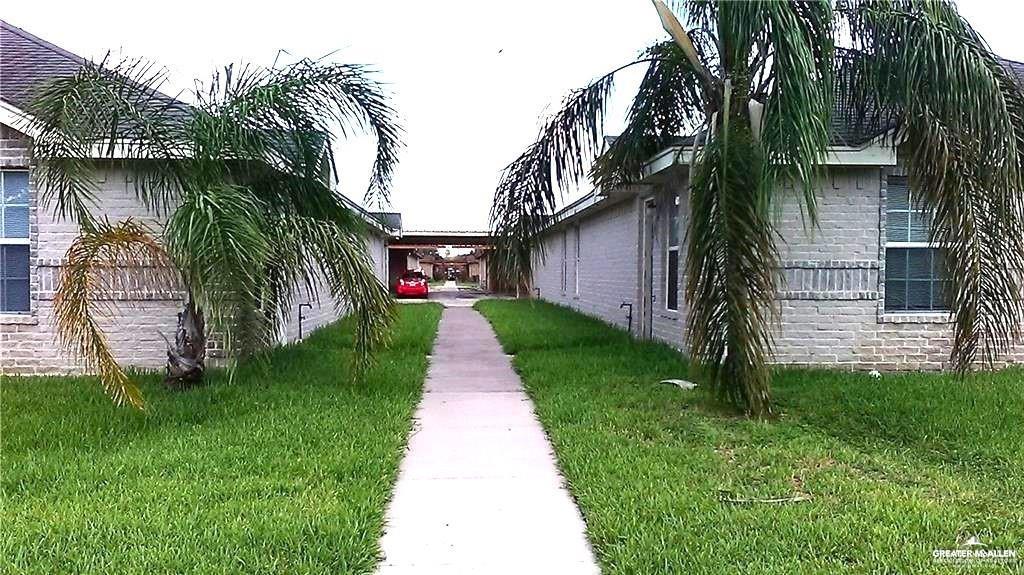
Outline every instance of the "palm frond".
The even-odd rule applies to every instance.
[[[197,96],[205,113],[199,120],[196,139],[202,142],[202,153],[214,156],[254,160],[277,167],[286,173],[304,178],[325,180],[334,163],[330,135],[339,131],[343,138],[355,132],[371,132],[377,139],[377,151],[366,196],[366,202],[386,202],[402,143],[403,130],[383,88],[366,66],[304,59],[291,65],[268,68],[245,66],[239,68],[227,67],[222,74],[216,74],[209,85],[197,87]]]
[[[670,0],[669,5],[675,14],[681,14],[683,23],[692,28],[711,31],[717,29],[719,20],[719,11],[724,3],[717,0]]]
[[[513,212],[505,212],[495,216],[495,225],[493,229],[494,247],[492,254],[493,272],[502,284],[515,287],[517,292],[521,292],[531,281],[535,258],[543,259],[544,255],[543,244],[536,241],[548,220],[543,210],[538,211],[525,203],[519,204],[511,203],[503,209],[517,210]]]
[[[1024,216],[1019,192],[991,189],[984,174],[978,174],[977,166],[986,162],[972,146],[962,144],[957,135],[950,134],[937,125],[926,126],[913,123],[907,128],[907,136],[915,141],[927,141],[931,144],[911,149],[907,155],[908,171],[915,190],[922,194],[921,202],[930,207],[935,215],[931,240],[942,247],[950,285],[950,302],[954,318],[954,333],[951,361],[963,373],[979,360],[989,364],[1019,341],[1024,313],[1021,296],[1024,285],[1021,274],[1024,269],[1024,243],[1022,239]],[[944,161],[947,170],[958,172],[954,177],[932,167],[933,161]]]
[[[1009,152],[1017,152],[1000,82],[1000,66],[983,40],[959,14],[952,3],[940,0],[888,0],[876,2],[848,1],[840,10],[856,49],[870,57],[870,72],[861,78],[888,103],[898,107],[905,120],[926,113],[943,122],[950,128],[968,134],[981,145],[994,149],[1010,145]],[[1005,162],[1000,162],[1001,169],[1008,169]]]
[[[247,189],[229,184],[189,192],[167,222],[164,231],[164,241],[171,256],[191,292],[191,298],[202,311],[209,326],[223,337],[226,352],[235,351],[239,332],[237,322],[260,297],[261,278],[268,260],[269,248],[264,231],[268,227],[263,204]],[[273,332],[268,329],[260,334],[246,332],[239,342],[257,340],[264,345],[272,343]]]
[[[761,13],[765,44],[771,49],[763,61],[770,70],[760,142],[766,158],[767,182],[771,190],[779,189],[782,182],[793,183],[803,191],[802,205],[813,223],[817,218],[815,187],[830,142],[830,122],[833,105],[834,70],[833,19],[831,4],[828,0],[810,2],[768,2],[752,3]]]
[[[761,417],[770,417],[768,361],[772,352],[771,326],[774,318],[775,272],[778,260],[771,214],[761,195],[765,195],[763,157],[749,127],[741,122],[723,120],[717,133],[701,151],[695,160],[690,191],[690,219],[687,239],[686,290],[689,312],[687,339],[693,359],[707,374],[713,388],[722,398],[745,407],[749,413]]]
[[[678,46],[672,42],[662,42],[651,47],[644,53],[651,61],[630,108],[626,128],[595,161],[592,176],[595,185],[601,188],[609,189],[640,178],[644,166],[653,155],[672,143],[674,137],[693,131],[705,120],[703,93],[695,71]]]
[[[295,214],[330,220],[348,230],[366,232],[365,222],[352,211],[340,196],[339,192],[330,188],[324,180],[314,179],[292,174],[267,165],[254,163],[242,167],[231,164],[231,180],[249,190],[262,203],[269,214]]]
[[[84,361],[87,370],[98,374],[105,390],[117,405],[129,404],[140,409],[144,406],[141,393],[117,362],[99,322],[112,311],[99,298],[137,289],[169,291],[178,289],[179,282],[173,264],[160,244],[144,226],[130,219],[115,224],[99,220],[93,230],[84,232],[74,240],[66,255],[67,263],[62,269],[54,300],[57,335],[62,345]]]
[[[331,136],[339,131],[342,138],[356,131],[369,131],[377,137],[377,152],[366,200],[385,202],[402,142],[402,129],[383,89],[367,67],[304,59],[289,66],[228,68],[197,94],[203,114],[197,116],[192,135],[197,144],[198,172],[209,172],[211,181],[225,179],[248,196],[243,211],[252,216],[244,236],[246,242],[260,238],[263,246],[236,260],[239,271],[252,276],[248,289],[233,296],[245,305],[227,309],[223,315],[234,319],[220,329],[232,330],[234,340],[249,347],[267,343],[282,319],[287,317],[297,290],[302,289],[314,299],[323,282],[357,319],[357,358],[360,366],[370,362],[370,354],[381,341],[392,314],[387,289],[380,287],[370,263],[354,251],[364,247],[360,237],[367,229],[330,187],[330,171],[334,166]],[[222,299],[205,305],[224,305]],[[351,274],[370,274],[369,278]]]
[[[853,80],[861,85],[859,91],[887,109],[899,130],[896,142],[921,206],[935,214],[931,239],[946,251],[955,334],[951,361],[963,373],[979,359],[989,363],[1019,340],[1024,319],[1024,276],[1024,189],[1021,166],[1024,107],[1020,89],[980,37],[948,1],[892,0],[884,2],[851,2],[841,10],[862,57]]]
[[[373,352],[388,341],[389,328],[395,317],[394,302],[387,287],[377,278],[363,240],[359,234],[326,220],[300,216],[280,223],[281,229],[286,231],[281,236],[281,247],[290,247],[296,254],[297,272],[310,286],[323,279],[340,310],[352,314],[356,320],[354,355],[356,373],[359,374],[372,363]]]
[[[561,192],[568,191],[583,180],[597,154],[602,151],[606,105],[617,73],[632,66],[650,62],[653,57],[643,57],[618,68],[569,95],[559,111],[545,122],[536,141],[503,170],[492,204],[489,223],[497,240],[495,253],[497,260],[504,263],[497,268],[502,271],[502,279],[517,285],[530,275],[532,257],[527,257],[527,246],[535,246],[535,234],[541,229],[541,225],[554,210]]]
[[[130,168],[138,170],[133,179],[136,194],[145,205],[159,214],[167,212],[173,204],[185,178],[179,159],[189,152],[184,130],[189,112],[184,105],[158,91],[165,79],[165,73],[144,60],[124,60],[116,63],[105,59],[100,62],[86,62],[75,74],[52,81],[35,90],[26,110],[30,118],[28,129],[33,133],[33,154],[37,161],[35,176],[43,193],[43,202],[53,201],[60,217],[69,217],[88,228],[95,223],[90,206],[94,205],[95,184],[91,179],[90,160],[96,158],[116,160],[144,160],[130,163]]]
[[[707,68],[705,63],[708,61],[704,54],[700,54],[700,45],[694,43],[690,32],[686,31],[672,10],[661,0],[652,0],[661,21],[663,27],[673,40],[676,47],[680,49],[695,77],[693,79],[703,84],[703,89],[710,93],[715,91],[721,80],[713,75]]]

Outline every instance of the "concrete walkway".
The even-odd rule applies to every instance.
[[[385,556],[378,573],[385,575],[412,573],[499,574],[583,574],[599,573],[584,532],[584,523],[558,472],[552,450],[515,373],[487,321],[472,308],[449,307],[444,310],[419,410],[387,516],[386,531],[381,543]]]

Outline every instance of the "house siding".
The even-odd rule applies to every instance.
[[[71,374],[83,372],[82,362],[64,351],[57,341],[53,302],[65,253],[78,234],[78,225],[61,217],[42,204],[34,177],[30,169],[30,312],[23,314],[0,314],[0,374]],[[163,338],[173,339],[183,299],[181,293],[155,293],[136,289],[126,293],[108,294],[102,298],[112,307],[113,315],[100,321],[113,352],[120,363],[141,368],[159,368],[165,364],[167,344]],[[153,225],[161,224],[135,197],[132,183],[125,171],[97,167],[94,178],[97,185],[98,213],[112,222],[121,221],[128,217]],[[0,142],[0,166],[7,168],[31,168],[29,140],[4,125]],[[313,310],[305,310],[304,335],[337,319],[340,315],[329,293],[322,289],[319,298],[307,298],[304,289],[298,292],[294,305],[307,301],[314,304]],[[384,237],[374,234],[366,241],[377,275],[383,281],[386,271],[386,247]],[[298,317],[294,312],[286,317],[281,336],[281,342],[294,341],[298,336]]]
[[[30,169],[30,302],[30,312],[26,314],[0,314],[0,369],[9,374],[49,374],[82,373],[82,362],[64,351],[57,341],[54,312],[54,299],[64,255],[78,234],[77,224],[61,218],[50,208],[42,205],[39,190],[33,174]],[[122,364],[146,368],[162,366],[165,362],[167,345],[163,336],[173,339],[177,314],[181,306],[181,295],[177,293],[154,293],[141,291],[105,294],[100,299],[104,305],[109,305],[114,314],[99,321],[114,355]],[[100,200],[97,212],[113,223],[130,217],[145,224],[156,225],[160,222],[148,212],[134,196],[132,184],[124,171],[97,167],[95,171],[96,197]],[[27,153],[21,166],[5,165],[5,167],[31,168]]]
[[[606,321],[623,329],[627,329],[627,310],[619,308],[623,302],[636,303],[637,275],[637,203],[631,199],[602,210],[580,221],[580,294],[575,293],[575,272],[573,265],[575,254],[575,243],[572,239],[570,226],[560,226],[543,236],[543,258],[538,251],[534,264],[534,288],[539,288],[540,298],[573,308]],[[564,293],[561,288],[561,240],[567,232],[567,288]],[[637,326],[637,312],[634,310],[633,327]]]
[[[654,297],[651,330],[653,337],[682,349],[686,316],[681,268],[678,286],[679,311],[667,310],[667,276],[668,193],[623,200],[610,207],[600,209],[579,219],[561,225],[544,236],[543,240],[546,258],[535,263],[535,288],[539,286],[541,298],[584,312],[642,337],[643,331],[640,280],[641,272],[639,258],[642,235],[640,217],[644,200],[653,197],[656,202],[652,273]],[[565,293],[561,292],[561,236],[566,233],[567,284]],[[576,279],[574,230],[578,227],[580,235],[579,294],[574,293]],[[621,307],[623,303],[631,304],[633,315],[631,325],[628,317],[629,309]],[[685,205],[679,214],[685,227]]]
[[[774,361],[778,364],[888,370],[935,370],[948,369],[953,328],[942,314],[896,314],[884,312],[884,238],[885,168],[868,166],[831,168],[817,185],[818,228],[808,226],[796,195],[801,191],[787,188],[777,221],[782,240],[778,243],[781,265]],[[579,217],[561,223],[542,238],[549,258],[536,266],[536,284],[543,299],[565,305],[625,328],[625,311],[617,308],[624,300],[634,303],[633,333],[640,335],[640,214],[642,198],[634,198],[614,205],[597,207]],[[685,270],[681,271],[678,313],[664,309],[668,193],[654,195],[658,204],[653,268],[655,301],[652,330],[652,337],[684,350],[687,313],[685,298]],[[582,231],[582,292],[578,298],[560,292],[561,234],[576,224]],[[1024,345],[1019,345],[1001,359],[999,365],[1024,362]],[[685,200],[679,208],[684,235],[688,220]],[[685,261],[685,241],[680,252],[680,261]]]
[[[282,325],[281,342],[286,343],[297,341],[309,336],[312,332],[335,321],[348,312],[343,302],[340,307],[333,297],[325,283],[321,282],[313,294],[308,294],[304,286],[295,286],[297,296],[293,302],[292,307],[284,316]],[[387,248],[386,241],[382,235],[373,234],[364,240],[372,261],[377,278],[381,281],[385,281],[387,270]],[[298,308],[300,304],[308,304],[312,307],[303,307],[300,339],[300,324]]]

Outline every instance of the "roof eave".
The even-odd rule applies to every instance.
[[[384,237],[398,237],[400,232],[386,226],[370,212],[351,199],[341,193],[337,193],[338,196],[346,206],[353,211],[362,219],[369,224],[369,227],[376,233]]]
[[[886,142],[886,135],[882,135],[860,146],[832,146],[828,148],[826,160],[822,165],[829,166],[895,166],[897,162],[896,153],[892,145]],[[661,151],[645,164],[643,171],[642,182],[677,165],[688,166],[694,149],[690,146],[671,146]]]
[[[594,190],[556,212],[549,221],[547,229],[572,221],[604,205],[649,191],[651,186],[661,176],[674,167],[687,168],[692,154],[692,146],[675,145],[667,147],[655,155],[644,165],[642,177],[637,183],[610,190]],[[883,166],[888,167],[897,165],[896,153],[891,143],[887,143],[887,135],[882,135],[860,146],[829,146],[826,160],[823,165],[844,167],[867,166]]]
[[[31,116],[26,112],[15,105],[5,100],[0,99],[0,123],[7,125],[30,137],[34,138],[38,132],[31,127]]]

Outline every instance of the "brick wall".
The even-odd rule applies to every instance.
[[[874,300],[836,301],[782,300],[781,305],[783,322],[777,339],[776,358],[779,363],[799,365],[827,365],[860,369],[874,368],[883,370],[912,369],[936,370],[948,368],[951,331],[950,326],[927,316],[907,316],[899,320],[879,321],[878,304]],[[1023,358],[1018,352],[1015,356],[1019,362]]]
[[[0,167],[17,168],[27,167],[30,162],[30,139],[23,134],[3,124],[0,124]]]
[[[780,228],[786,241],[780,245],[785,277],[780,293],[781,324],[776,336],[776,362],[797,365],[827,365],[861,369],[876,368],[886,370],[908,369],[936,370],[949,368],[952,332],[947,313],[891,313],[884,310],[885,235],[884,230],[885,170],[875,167],[832,169],[818,189],[819,229],[807,229],[802,225],[798,203],[791,199],[784,205]],[[1000,365],[1024,362],[1024,344],[1005,356]]]
[[[783,239],[778,243],[782,265],[779,298],[780,323],[776,332],[776,362],[783,364],[829,366],[860,369],[946,369],[950,353],[952,329],[945,314],[886,313],[883,308],[885,256],[883,208],[885,199],[884,171],[877,167],[832,168],[817,186],[819,227],[810,228],[795,196],[798,192],[789,188],[777,221]],[[639,274],[642,197],[615,202],[608,200],[581,216],[561,223],[543,237],[547,260],[536,265],[535,283],[544,299],[565,305],[626,328],[625,311],[617,309],[622,300],[634,303],[633,332],[640,336]],[[651,195],[657,203],[653,267],[654,293],[652,336],[682,350],[686,329],[685,278],[681,269],[679,312],[664,309],[668,194],[664,189]],[[581,229],[581,294],[572,294],[574,263],[573,226]],[[567,233],[567,293],[561,293],[562,234]],[[1003,363],[1024,363],[1024,344],[1008,354]],[[687,216],[685,200],[679,214],[685,234]],[[679,260],[685,261],[685,241]]]
[[[636,201],[631,199],[603,209],[580,221],[580,239],[579,294],[575,293],[576,280],[574,226],[566,225],[554,229],[543,238],[543,256],[535,259],[534,287],[539,289],[541,298],[573,308],[625,329],[627,325],[627,310],[619,308],[622,302],[636,303],[637,291],[637,244],[638,238]],[[566,242],[566,290],[562,292],[562,247],[563,235]],[[634,312],[634,329],[638,321]]]
[[[333,322],[346,313],[347,309],[343,303],[340,307],[332,297],[328,288],[322,282],[313,294],[307,292],[304,286],[297,286],[297,292],[291,308],[285,315],[281,337],[282,344],[300,340],[298,308],[299,304],[308,304],[312,307],[303,307],[302,316],[302,338],[307,337],[314,331]],[[372,234],[366,241],[367,249],[372,259],[376,276],[382,281],[386,281],[387,257],[386,242],[382,235]]]
[[[835,168],[822,178],[817,187],[819,228],[810,227],[796,197],[803,194],[801,190],[795,190],[790,186],[785,189],[782,211],[777,223],[785,241],[778,245],[782,261],[803,260],[877,260],[879,243],[878,228],[880,181],[880,168]]]
[[[64,254],[78,233],[77,225],[57,216],[49,206],[43,206],[33,177],[30,171],[30,244],[31,306],[28,314],[0,314],[0,373],[23,374],[81,373],[81,362],[65,353],[56,342],[53,313],[53,299]],[[164,337],[173,340],[178,313],[182,303],[181,294],[134,291],[105,298],[113,311],[113,317],[102,323],[117,359],[125,365],[147,368],[161,368],[166,360],[166,345]],[[119,221],[129,217],[157,226],[160,222],[135,199],[133,184],[124,171],[97,167],[95,179],[98,189],[99,213],[111,221]],[[29,139],[0,124],[0,166],[10,168],[30,168]],[[321,290],[318,304],[301,289],[294,302],[314,302],[314,309],[304,312],[308,316],[303,325],[305,334],[336,319],[339,311],[326,291]],[[379,278],[385,277],[386,249],[382,238],[375,236],[367,242]],[[298,334],[297,315],[293,313],[286,321],[281,336],[281,342],[296,340]]]

